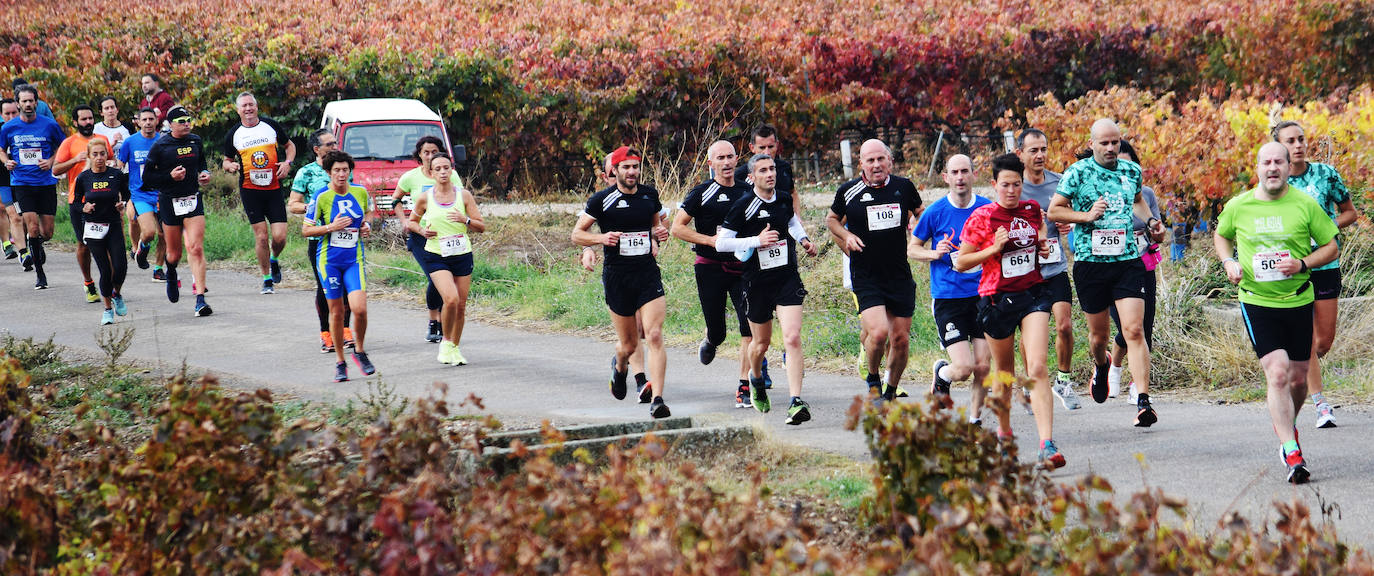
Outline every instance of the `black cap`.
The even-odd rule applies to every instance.
[[[171,109],[166,116],[166,120],[170,122],[177,119],[187,117],[191,117],[191,114],[183,107],[179,106]]]

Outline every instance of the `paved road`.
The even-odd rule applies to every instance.
[[[1315,507],[1319,500],[1341,506],[1335,522],[1344,536],[1369,548],[1374,542],[1374,462],[1370,449],[1371,415],[1365,408],[1339,410],[1341,428],[1312,431],[1310,411],[1301,418],[1304,446],[1314,469],[1314,483],[1298,489],[1285,484],[1271,428],[1261,405],[1209,405],[1160,397],[1156,404],[1162,422],[1151,429],[1131,428],[1132,408],[1120,401],[1057,414],[1057,438],[1070,464],[1055,475],[1065,480],[1091,471],[1105,476],[1120,490],[1136,490],[1144,483],[1187,498],[1205,530],[1227,509],[1238,509],[1250,517],[1274,519],[1270,502],[1298,497]],[[462,346],[472,365],[446,368],[433,360],[438,346],[422,342],[424,313],[409,302],[373,300],[367,348],[384,379],[408,395],[423,395],[435,380],[449,383],[451,400],[462,400],[470,391],[484,398],[487,409],[511,425],[532,425],[546,418],[559,424],[646,419],[647,406],[612,400],[605,386],[611,345],[593,335],[537,334],[470,322]],[[128,357],[159,364],[171,372],[184,361],[194,369],[218,373],[234,386],[262,387],[319,401],[343,401],[368,389],[352,364],[353,382],[332,383],[332,357],[318,353],[317,325],[305,277],[290,274],[276,295],[258,295],[258,281],[252,274],[217,270],[210,273],[212,317],[194,318],[190,297],[173,306],[166,301],[162,285],[149,282],[147,272],[133,268],[125,292],[131,315],[118,321],[138,329]],[[694,350],[670,350],[667,398],[675,415],[760,426],[776,440],[866,459],[861,435],[843,430],[844,414],[860,383],[852,376],[812,373],[807,380],[805,396],[812,405],[817,419],[800,427],[784,426],[781,410],[765,415],[733,408],[734,361],[722,357],[707,368],[696,362]],[[55,337],[63,345],[94,352],[101,306],[84,302],[72,254],[53,251],[49,267],[51,290],[32,291],[32,278],[11,261],[0,261],[0,327],[16,336]],[[1034,428],[1030,417],[1014,417],[1023,455],[1035,454]],[[917,366],[920,381],[925,381],[927,368]],[[962,405],[968,397],[956,390],[956,400]],[[777,395],[783,395],[782,369]],[[1144,470],[1135,455],[1144,454]]]

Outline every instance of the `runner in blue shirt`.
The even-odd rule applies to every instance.
[[[36,278],[35,289],[47,289],[47,279],[42,267],[46,260],[43,242],[51,238],[54,230],[54,218],[57,203],[56,178],[51,172],[55,154],[66,136],[55,120],[37,114],[37,90],[26,84],[16,89],[21,115],[5,123],[0,129],[0,159],[10,171],[12,194],[25,223],[29,236],[27,240],[35,267]]]

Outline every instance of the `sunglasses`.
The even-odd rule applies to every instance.
[[[192,119],[188,117],[182,117],[184,118],[179,118],[171,121],[171,123],[176,124],[190,124],[192,121]]]

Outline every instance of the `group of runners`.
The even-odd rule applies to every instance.
[[[151,73],[142,78],[143,104],[134,117],[135,133],[123,126],[115,97],[101,98],[99,123],[91,106],[79,105],[71,111],[75,134],[66,135],[32,85],[16,80],[15,99],[0,100],[0,186],[6,217],[0,220],[0,236],[7,259],[19,259],[25,271],[35,273],[35,289],[48,289],[45,242],[52,240],[60,178],[66,177],[66,199],[87,301],[105,303],[100,323],[107,326],[128,313],[123,291],[130,259],[142,270],[153,266],[152,281],[164,283],[169,302],[181,300],[180,264],[189,259],[195,317],[210,316],[204,249],[206,222],[201,187],[211,179],[210,164],[202,138],[192,132],[194,117],[160,88],[160,79]],[[295,147],[280,124],[258,113],[256,96],[245,91],[234,99],[240,122],[224,137],[220,169],[239,176],[240,201],[254,234],[257,259],[262,275],[261,294],[272,294],[283,278],[278,258],[286,248],[288,212],[302,215],[302,234],[315,277],[322,352],[336,354],[335,381],[348,380],[345,349],[365,376],[377,373],[364,348],[367,319],[364,242],[371,205],[368,191],[352,182],[355,159],[338,149],[334,133],[319,129],[308,139],[316,158],[295,175],[287,202],[284,185],[296,156]],[[439,362],[456,365],[467,363],[458,348],[473,265],[469,233],[485,230],[472,193],[464,189],[441,139],[420,137],[414,158],[422,164],[403,178],[396,197],[404,200],[408,245],[431,281],[431,319],[426,341],[440,343]],[[96,263],[99,279],[92,278],[90,262]],[[128,220],[129,248],[125,242],[124,220]]]
[[[1053,437],[1055,398],[1069,411],[1082,407],[1072,374],[1074,293],[1089,330],[1090,395],[1097,404],[1121,395],[1123,363],[1130,368],[1126,397],[1136,408],[1131,424],[1149,428],[1160,419],[1150,399],[1150,362],[1161,246],[1166,231],[1154,191],[1145,185],[1140,159],[1113,120],[1100,118],[1092,126],[1087,150],[1060,174],[1047,168],[1049,137],[1033,127],[1016,136],[1016,152],[993,158],[987,175],[993,182],[991,199],[973,194],[974,168],[971,159],[959,153],[948,158],[942,175],[949,192],[926,209],[913,182],[892,173],[894,155],[884,142],[869,139],[859,147],[860,177],[838,186],[824,225],[845,255],[845,285],[852,290],[861,325],[861,371],[867,391],[877,403],[900,398],[916,301],[911,259],[930,266],[930,310],[946,355],[932,366],[931,394],[937,407],[952,408],[951,385],[971,379],[970,422],[980,425],[988,392],[997,398],[997,436],[1009,440],[1012,388],[1020,385],[1040,439],[1039,462],[1046,468],[1064,467],[1066,459]],[[711,177],[688,192],[666,230],[667,213],[656,189],[639,182],[641,154],[624,146],[607,157],[608,187],[589,198],[571,237],[584,248],[582,264],[592,270],[598,245],[605,252],[602,281],[617,340],[609,383],[614,398],[627,397],[629,371],[636,371],[636,395],[655,418],[667,417],[662,329],[667,306],[657,256],[670,235],[693,245],[698,296],[706,327],[698,359],[708,365],[727,336],[726,300],[737,316],[740,344],[735,406],[770,412],[768,362],[775,317],[781,328],[788,384],[787,425],[811,419],[811,407],[802,398],[801,320],[806,291],[798,271],[800,254],[816,255],[787,164],[777,158],[777,131],[765,124],[750,136],[751,155],[742,166],[731,142],[715,141],[706,152]],[[1306,482],[1310,473],[1297,442],[1296,415],[1309,396],[1317,409],[1317,428],[1335,427],[1333,410],[1321,393],[1319,358],[1331,348],[1340,286],[1336,233],[1356,216],[1340,174],[1328,165],[1307,161],[1301,125],[1280,123],[1257,155],[1258,186],[1229,201],[1219,218],[1215,246],[1231,281],[1239,283],[1245,323],[1268,380],[1268,404],[1290,483]],[[1050,322],[1054,323],[1055,374],[1049,374]],[[1018,358],[1025,372],[1015,376]]]
[[[1009,439],[1012,389],[1018,386],[1036,423],[1042,465],[1056,469],[1067,462],[1053,438],[1054,398],[1070,411],[1081,407],[1072,372],[1074,290],[1089,331],[1090,395],[1099,404],[1121,393],[1122,362],[1129,364],[1133,425],[1147,428],[1159,420],[1150,398],[1150,361],[1158,266],[1165,232],[1154,192],[1145,184],[1139,158],[1111,119],[1093,123],[1087,151],[1060,174],[1047,169],[1048,136],[1032,127],[1016,136],[1016,151],[990,161],[991,199],[972,193],[976,174],[970,157],[955,154],[944,162],[946,195],[925,208],[916,185],[893,172],[893,151],[878,139],[859,146],[860,176],[837,187],[824,226],[845,257],[845,279],[860,318],[863,384],[876,402],[901,398],[916,298],[911,260],[930,267],[930,310],[946,355],[932,366],[930,390],[937,407],[952,408],[951,385],[971,381],[970,421],[980,424],[988,393],[997,398],[997,436]],[[745,163],[728,140],[715,142],[706,150],[710,177],[689,192],[673,214],[656,189],[640,182],[640,152],[625,146],[606,157],[607,187],[590,196],[571,234],[589,271],[603,250],[602,284],[617,339],[609,385],[615,399],[628,397],[631,372],[637,397],[656,419],[672,414],[664,399],[666,360],[662,331],[667,304],[656,256],[671,236],[693,245],[696,286],[707,332],[697,351],[701,364],[710,364],[727,335],[726,302],[734,309],[740,341],[735,407],[771,412],[769,362],[775,319],[780,328],[788,394],[785,423],[795,425],[812,419],[811,407],[803,398],[802,314],[807,293],[797,264],[818,252],[803,220],[801,202],[774,128],[763,124],[751,134]],[[203,186],[210,179],[210,164],[189,110],[174,104],[154,75],[146,75],[132,134],[120,122],[116,98],[102,98],[97,107],[77,106],[71,114],[77,133],[66,135],[29,84],[16,83],[16,99],[0,101],[0,189],[7,216],[0,219],[5,255],[35,274],[35,289],[47,289],[45,244],[53,235],[58,179],[65,176],[68,207],[87,301],[104,303],[102,325],[128,313],[122,292],[130,258],[164,284],[169,302],[180,301],[179,265],[189,259],[195,316],[208,316]],[[1268,405],[1291,482],[1305,482],[1310,473],[1297,440],[1296,415],[1309,396],[1317,409],[1317,428],[1336,426],[1333,410],[1322,394],[1320,362],[1334,338],[1341,282],[1336,235],[1356,218],[1348,191],[1335,168],[1308,160],[1302,126],[1284,121],[1257,154],[1258,186],[1231,199],[1219,216],[1214,242],[1229,279],[1239,284],[1244,321],[1268,382]],[[364,241],[369,234],[369,191],[351,182],[355,162],[323,128],[308,138],[316,159],[296,172],[288,200],[282,196],[297,151],[280,124],[259,114],[255,96],[245,91],[234,99],[240,122],[224,137],[221,170],[239,174],[240,200],[253,231],[264,295],[280,283],[288,213],[300,214],[315,281],[322,353],[335,353],[335,381],[348,380],[346,349],[365,375],[377,372],[364,350],[367,315]],[[442,140],[431,136],[418,139],[413,155],[420,165],[400,179],[394,195],[410,250],[427,276],[428,342],[439,342],[439,363],[467,364],[460,347],[473,264],[471,234],[486,230],[473,194],[464,188]],[[1054,324],[1055,373],[1049,371],[1050,322]],[[127,218],[131,245],[127,258],[123,223]]]

